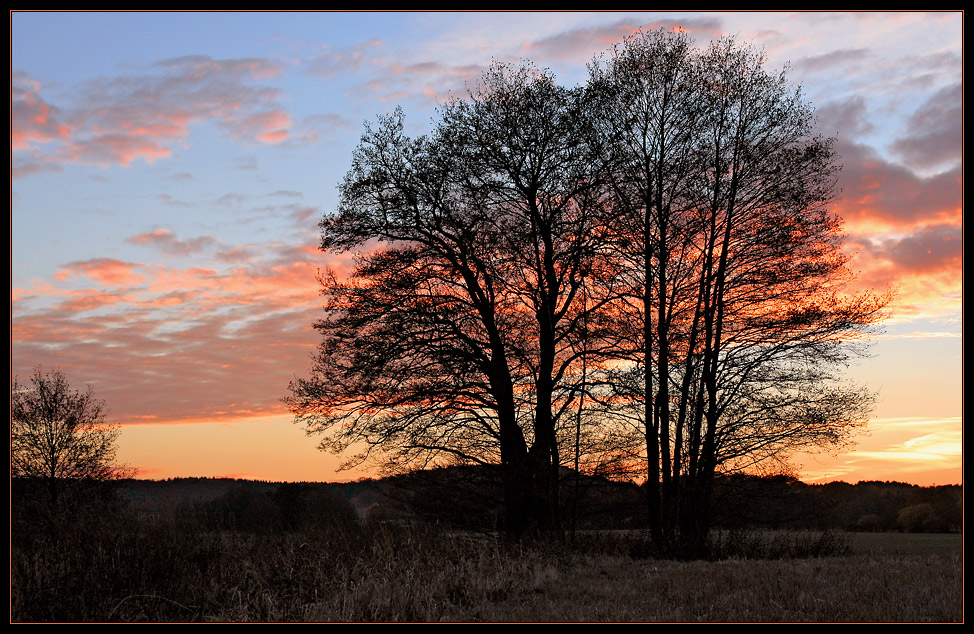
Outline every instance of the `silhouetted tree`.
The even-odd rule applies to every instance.
[[[11,474],[17,488],[41,486],[49,510],[56,510],[65,492],[73,486],[113,480],[123,474],[115,462],[119,427],[108,423],[106,403],[95,398],[91,386],[84,392],[71,389],[64,374],[59,370],[46,373],[38,366],[33,372],[27,384],[21,384],[15,376],[11,390]]]
[[[615,242],[617,257],[628,264],[625,278],[632,290],[620,298],[620,311],[638,325],[631,330],[630,366],[618,375],[615,408],[620,416],[627,412],[643,427],[652,534],[660,550],[691,554],[703,548],[710,524],[710,501],[717,472],[783,458],[797,449],[841,446],[864,421],[873,397],[867,392],[840,384],[836,372],[854,353],[848,342],[862,339],[879,319],[887,298],[868,295],[845,297],[841,290],[848,279],[838,219],[828,212],[837,171],[831,140],[814,136],[812,111],[784,77],[764,70],[764,56],[727,38],[696,52],[685,35],[658,31],[636,34],[591,67],[591,87],[605,116],[601,128],[610,163],[619,240]]]
[[[636,35],[593,65],[585,88],[564,89],[546,71],[494,65],[467,99],[448,102],[429,136],[407,137],[400,111],[366,130],[343,185],[339,210],[321,220],[323,251],[356,251],[356,267],[348,279],[324,276],[325,318],[315,326],[323,336],[310,377],[292,382],[289,406],[311,433],[324,432],[323,448],[365,447],[362,460],[377,448],[391,464],[409,468],[453,463],[502,465],[507,530],[559,527],[559,471],[566,446],[586,447],[615,472],[634,453],[624,425],[637,429],[645,448],[638,455],[648,482],[650,523],[659,551],[693,553],[702,548],[710,527],[710,502],[716,473],[783,458],[796,449],[841,446],[864,420],[872,396],[840,383],[836,370],[854,354],[847,342],[863,338],[880,317],[885,298],[842,295],[847,277],[838,220],[828,212],[837,171],[831,140],[813,136],[811,110],[782,74],[766,72],[763,55],[725,39],[699,52],[684,35],[662,32]]]
[[[527,66],[513,69],[498,65],[484,75],[481,87],[466,100],[454,100],[441,109],[441,119],[430,136],[407,138],[399,111],[366,131],[345,181],[339,211],[321,221],[322,249],[337,252],[359,248],[357,266],[349,280],[325,277],[326,317],[315,326],[325,338],[315,359],[312,378],[294,381],[288,401],[298,420],[314,431],[327,431],[323,446],[339,451],[355,445],[381,449],[397,468],[456,462],[504,465],[506,525],[516,534],[531,524],[543,528],[558,526],[559,425],[576,393],[574,368],[583,354],[575,345],[586,317],[599,302],[581,303],[580,289],[596,268],[601,218],[592,154],[581,140],[589,136],[582,92],[559,88],[549,74]]]

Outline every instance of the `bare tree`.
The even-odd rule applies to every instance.
[[[106,403],[95,398],[91,386],[84,392],[71,389],[64,374],[59,370],[46,373],[39,367],[33,371],[28,384],[21,384],[15,376],[11,391],[11,477],[43,486],[49,507],[56,510],[66,490],[80,484],[113,480],[123,473],[115,463],[119,427],[108,423]]]
[[[660,489],[651,493],[649,506],[650,522],[657,544],[663,540],[662,530],[674,502],[672,480],[674,452],[679,460],[678,440],[673,437],[670,415],[671,366],[678,336],[685,333],[689,315],[693,314],[694,273],[699,249],[693,242],[700,222],[693,212],[697,202],[693,189],[695,170],[699,168],[698,137],[706,113],[698,94],[699,74],[689,36],[658,31],[651,33],[638,33],[590,65],[590,89],[603,114],[599,127],[609,159],[617,240],[614,255],[622,261],[628,292],[620,293],[617,303],[620,314],[632,323],[628,359],[638,371],[640,385],[618,378],[616,393],[627,393],[642,405],[637,411],[646,440],[646,480]]]
[[[654,539],[662,552],[696,553],[708,535],[712,482],[719,471],[782,458],[798,448],[841,446],[864,421],[872,396],[840,382],[837,370],[855,353],[847,342],[865,337],[882,315],[885,297],[843,295],[847,275],[838,220],[828,212],[837,171],[832,142],[812,135],[812,111],[781,74],[768,73],[761,54],[725,39],[700,52],[683,34],[639,33],[593,64],[585,89],[561,89],[550,74],[535,68],[494,66],[468,98],[444,105],[430,136],[406,137],[400,111],[366,131],[343,185],[339,211],[322,219],[322,250],[357,252],[357,267],[347,280],[324,276],[325,318],[316,325],[323,337],[310,378],[291,383],[290,408],[310,433],[323,433],[323,446],[340,452],[357,445],[403,468],[453,463],[502,465],[507,529],[516,534],[532,523],[545,528],[559,528],[559,471],[574,446],[577,469],[587,462],[620,474],[633,449],[620,422],[636,423],[645,447],[641,454]]]
[[[465,156],[463,179],[487,197],[489,213],[498,227],[499,250],[492,257],[505,268],[498,278],[517,309],[529,317],[521,334],[526,340],[516,355],[527,363],[527,377],[533,412],[529,458],[536,466],[528,472],[545,476],[520,484],[535,489],[537,499],[544,500],[550,526],[560,525],[558,495],[563,442],[558,431],[570,425],[584,379],[580,368],[586,362],[597,364],[608,356],[607,337],[591,333],[605,323],[597,318],[607,304],[614,275],[603,253],[608,234],[604,189],[603,157],[594,144],[593,111],[584,91],[559,88],[551,75],[526,65],[515,69],[495,65],[482,79],[481,88],[467,100],[453,102],[443,113],[443,127],[459,154]]]
[[[321,221],[323,250],[358,250],[358,264],[350,280],[325,279],[326,317],[316,325],[323,336],[311,378],[294,381],[288,401],[297,419],[313,432],[325,432],[323,445],[340,452],[353,445],[376,449],[398,467],[426,466],[444,461],[503,465],[508,530],[517,534],[530,524],[543,528],[558,526],[559,426],[576,394],[574,368],[582,356],[577,345],[586,313],[598,302],[582,303],[579,290],[595,269],[601,220],[590,154],[586,152],[582,92],[560,88],[549,74],[528,66],[513,68],[496,65],[468,99],[447,103],[432,134],[412,140],[404,135],[401,113],[383,119],[363,136],[343,186],[340,210]]]
[[[629,404],[617,412],[631,411],[644,428],[651,527],[660,550],[692,554],[702,549],[708,532],[713,479],[718,471],[768,459],[780,459],[799,448],[840,446],[863,424],[872,400],[869,393],[837,384],[836,370],[856,352],[847,342],[863,338],[881,317],[886,297],[842,295],[842,287],[849,279],[838,220],[828,212],[837,171],[831,140],[812,135],[812,111],[783,75],[766,72],[762,54],[728,39],[716,42],[706,51],[694,51],[684,35],[659,31],[636,34],[591,67],[593,87],[607,115],[602,134],[613,164],[615,204],[621,223],[618,257],[629,263],[631,292],[620,297],[620,311],[641,325],[633,331],[631,365],[618,379],[616,394],[627,395]]]

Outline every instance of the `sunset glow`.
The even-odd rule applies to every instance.
[[[437,106],[475,81],[492,60],[531,59],[569,86],[585,80],[585,63],[635,29],[667,28],[691,34],[699,46],[727,34],[765,48],[770,69],[784,69],[815,107],[820,133],[835,137],[842,168],[834,211],[842,217],[855,278],[850,289],[895,293],[884,331],[847,378],[878,393],[872,422],[856,447],[838,455],[797,456],[793,462],[805,482],[895,480],[924,485],[962,482],[962,199],[962,12],[518,13],[105,13],[13,12],[11,22],[11,374],[26,378],[35,366],[59,367],[75,387],[90,383],[121,427],[119,459],[148,479],[201,476],[296,481],[336,481],[368,476],[369,471],[335,471],[342,459],[318,452],[316,439],[294,425],[283,402],[290,381],[306,375],[318,336],[312,326],[322,315],[317,277],[327,269],[349,271],[352,256],[328,256],[317,250],[321,215],[332,210],[364,123],[401,105],[414,136],[425,132]]]

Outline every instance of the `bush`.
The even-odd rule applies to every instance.
[[[866,532],[876,532],[882,530],[882,521],[879,515],[875,514],[867,514],[861,516],[857,521],[854,530]]]
[[[727,559],[781,559],[829,557],[846,554],[850,551],[848,540],[840,534],[830,531],[817,532],[805,531],[726,530],[716,532],[711,539],[708,559],[714,560]]]
[[[927,503],[923,503],[906,507],[900,510],[897,517],[897,526],[902,530],[906,532],[942,532],[947,530],[947,525],[934,511],[932,505]]]

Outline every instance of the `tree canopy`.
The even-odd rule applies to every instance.
[[[782,73],[769,73],[762,54],[727,38],[699,51],[684,34],[657,31],[636,34],[591,63],[589,81],[578,88],[561,88],[550,73],[532,66],[493,65],[468,97],[447,102],[428,136],[409,138],[399,110],[366,129],[341,189],[341,203],[321,221],[323,251],[355,251],[357,264],[350,277],[322,276],[326,316],[315,325],[323,337],[309,378],[294,381],[288,402],[298,421],[332,450],[362,449],[361,460],[376,452],[402,469],[454,462],[500,465],[504,479],[506,526],[511,532],[560,526],[559,471],[574,453],[576,465],[592,470],[601,462],[642,464],[655,540],[661,549],[693,549],[706,534],[713,475],[813,447],[841,446],[865,420],[872,395],[841,383],[838,371],[856,352],[848,342],[862,340],[881,318],[885,297],[845,294],[848,279],[839,220],[829,212],[838,170],[832,140],[814,135],[812,111]]]

